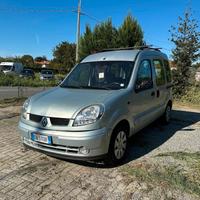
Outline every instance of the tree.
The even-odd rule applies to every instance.
[[[47,60],[46,56],[37,56],[39,57],[35,57],[34,61],[37,62],[47,61]]]
[[[109,20],[100,24],[96,25],[93,31],[91,29],[87,24],[86,29],[86,30],[83,36],[81,37],[80,42],[80,49],[79,54],[80,60],[90,54],[96,52],[100,51],[104,49],[113,48],[117,47],[116,38],[117,40],[117,29],[113,27],[112,22],[110,19]]]
[[[113,27],[111,19],[109,19],[109,20],[100,24],[95,26],[93,34],[94,39],[95,43],[95,50],[98,51],[105,49],[113,48],[117,47],[117,42],[116,44],[117,38],[117,34],[118,36],[117,29]]]
[[[93,33],[91,30],[92,29],[88,26],[90,25],[86,25],[86,30],[84,34],[80,39],[80,43],[79,56],[80,60],[90,54],[94,52],[92,51],[95,51],[95,43]]]
[[[125,19],[121,27],[118,28],[118,29],[113,26],[111,19],[108,20],[95,26],[93,32],[91,29],[87,24],[86,29],[86,30],[83,36],[81,37],[80,42],[80,46],[79,55],[80,59],[81,59],[92,53],[105,49],[123,47],[127,47],[140,46],[144,44],[143,37],[143,33],[141,28],[136,19],[135,19],[129,14]]]
[[[33,68],[34,66],[34,60],[32,56],[30,55],[23,55],[21,58],[21,60],[22,64],[26,67]]]
[[[176,66],[176,70],[175,70],[173,75],[174,81],[174,92],[177,96],[182,95],[186,92],[186,88],[189,86],[190,68],[195,61],[200,57],[200,51],[199,53],[200,45],[200,32],[196,29],[198,29],[198,23],[193,17],[191,13],[191,10],[187,10],[184,14],[184,17],[179,17],[179,20],[177,26],[178,27],[172,26],[170,31],[171,33],[171,41],[174,43],[175,47],[172,51],[172,57]]]
[[[74,43],[62,42],[61,43],[57,45],[53,51],[53,54],[54,58],[51,64],[51,66],[53,65],[58,70],[65,69],[68,73],[75,64],[75,53],[76,45]]]
[[[135,18],[134,19],[130,13],[125,19],[121,27],[119,28],[118,33],[118,43],[120,47],[129,47],[140,46],[144,44],[143,37],[143,32],[141,26],[140,26]]]

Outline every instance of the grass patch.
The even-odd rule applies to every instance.
[[[193,153],[183,152],[169,152],[167,153],[162,153],[157,155],[156,157],[163,157],[170,156],[174,158],[174,159],[188,161],[186,162],[191,162],[192,164],[196,161],[200,162],[200,152]]]
[[[176,189],[185,192],[196,195],[200,198],[200,154],[199,152],[195,153],[177,152],[172,152],[170,153],[160,154],[155,157],[163,157],[170,156],[177,160],[178,164],[177,163],[169,166],[163,166],[159,165],[147,164],[145,163],[139,166],[127,167],[124,168],[124,172],[125,171],[130,175],[137,179],[138,181],[145,182],[152,186],[152,185],[160,187],[160,186],[164,186],[170,188]],[[183,163],[188,166],[183,167]]]

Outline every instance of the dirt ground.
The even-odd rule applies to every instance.
[[[75,162],[57,159],[31,150],[25,151],[21,148],[20,137],[17,127],[19,116],[20,106],[0,107],[0,133],[1,137],[0,142],[0,199],[44,199],[106,199],[132,199],[136,200],[175,199],[185,200],[192,199],[200,199],[200,110],[186,107],[177,107],[173,110],[171,123],[166,126],[161,125],[158,120],[131,138],[128,156],[124,163],[120,166],[116,167],[106,167],[100,163],[86,162]]]

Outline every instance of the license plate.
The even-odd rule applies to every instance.
[[[52,137],[50,136],[43,135],[39,133],[31,133],[31,139],[34,141],[43,143],[47,144],[51,144],[52,142]]]

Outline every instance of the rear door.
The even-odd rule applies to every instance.
[[[169,96],[167,87],[166,86],[166,79],[165,70],[163,62],[164,61],[160,58],[156,58],[152,60],[153,64],[153,70],[155,78],[156,90],[156,101],[157,107],[156,105],[157,114],[160,115],[164,112],[166,104],[167,101]]]

